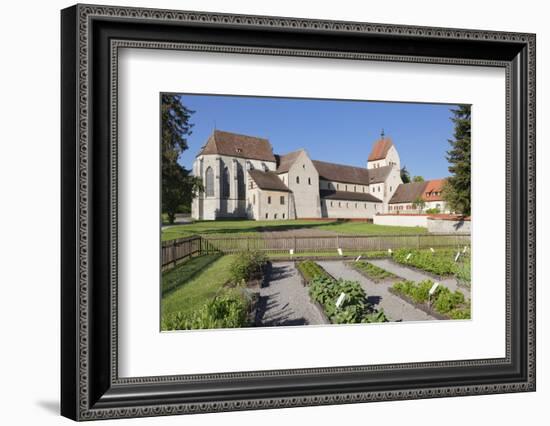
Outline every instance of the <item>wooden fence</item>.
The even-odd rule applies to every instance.
[[[426,248],[461,247],[470,245],[470,235],[448,234],[419,234],[415,235],[388,235],[368,236],[358,235],[275,237],[254,236],[248,237],[206,237],[196,236],[162,242],[162,268],[169,268],[177,264],[178,262],[194,255],[214,253],[218,252],[227,253],[234,253],[249,250],[257,250],[275,254],[280,253],[287,253],[292,249],[295,253],[306,252],[333,252],[336,256],[337,248],[342,249],[344,253],[349,252],[374,251],[405,248]]]
[[[470,235],[444,234],[433,235],[427,234],[419,234],[417,235],[389,235],[369,236],[355,235],[321,236],[271,237],[254,236],[250,237],[207,237],[210,249],[227,253],[231,253],[248,250],[258,250],[276,253],[287,252],[292,248],[295,253],[304,252],[319,252],[336,251],[339,247],[344,251],[372,251],[405,248],[455,247],[470,245]]]
[[[180,261],[197,254],[198,255],[203,253],[203,239],[199,236],[192,236],[194,237],[181,238],[162,242],[161,259],[163,269],[164,268],[175,266]]]

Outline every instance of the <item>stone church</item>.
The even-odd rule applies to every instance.
[[[192,204],[192,215],[193,219],[210,220],[221,218],[245,218],[259,220],[309,219],[318,218],[369,219],[379,213],[388,213],[391,201],[399,186],[403,186],[400,174],[400,160],[397,150],[391,140],[383,136],[374,143],[365,168],[313,160],[304,149],[281,155],[275,155],[268,139],[215,130],[201,149],[193,164],[193,174],[202,178],[204,190],[195,197]],[[402,196],[399,200],[401,206],[404,201]]]

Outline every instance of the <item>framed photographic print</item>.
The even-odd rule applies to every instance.
[[[83,5],[62,10],[62,415],[77,420],[148,416],[528,391],[535,391],[535,38],[532,34]]]

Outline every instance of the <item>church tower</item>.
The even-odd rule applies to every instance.
[[[367,164],[367,168],[370,169],[378,168],[388,166],[395,166],[399,171],[400,167],[400,159],[397,151],[391,139],[385,136],[384,131],[382,130],[380,139],[375,142],[369,155]]]

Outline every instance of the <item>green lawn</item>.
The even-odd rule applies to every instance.
[[[224,256],[216,255],[204,255],[190,260],[162,274],[162,295],[161,308],[162,316],[176,312],[188,313],[200,307],[209,300],[213,298],[222,288],[229,278],[229,269],[234,256],[228,255]]]
[[[252,236],[257,235],[262,231],[267,231],[271,232],[298,229],[317,229],[330,231],[341,234],[372,235],[404,235],[426,233],[428,229],[420,227],[406,227],[375,225],[371,223],[361,222],[331,221],[297,220],[263,221],[245,220],[220,220],[216,221],[197,221],[192,223],[180,225],[176,225],[166,228],[162,232],[162,240],[169,240],[199,234],[199,235],[220,236],[226,235],[237,236]]]

